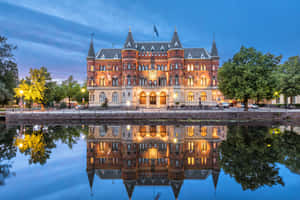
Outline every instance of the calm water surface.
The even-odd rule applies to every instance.
[[[300,198],[300,127],[288,126],[274,126],[270,127],[258,126],[196,125],[133,125],[129,124],[109,125],[53,126],[33,125],[14,126],[6,127],[3,123],[0,127],[0,200],[20,199],[24,200],[31,199],[45,200],[66,199],[141,199],[145,200],[184,199],[278,199],[296,200]]]

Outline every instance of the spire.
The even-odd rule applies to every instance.
[[[215,34],[213,34],[213,42],[211,52],[211,57],[215,57],[218,58],[219,56],[218,55],[218,51],[216,45],[215,38]]]
[[[88,54],[88,58],[95,58],[95,53],[93,43],[93,39],[94,33],[92,33],[91,36],[91,40],[89,49]]]
[[[133,180],[131,181],[128,180],[124,181],[124,182],[126,189],[126,190],[128,194],[129,199],[131,199],[135,185],[135,181]]]
[[[212,175],[214,186],[215,190],[216,190],[218,182],[219,175],[220,171],[218,170],[213,170]]]
[[[178,198],[180,191],[183,181],[181,180],[172,180],[171,182],[171,186],[176,200],[177,198],[178,200]]]
[[[176,27],[175,28],[171,42],[171,48],[182,48],[181,42],[180,42]]]
[[[131,30],[130,26],[129,28],[129,30],[124,46],[124,48],[134,48],[134,42]]]
[[[92,190],[94,178],[95,170],[93,169],[88,171],[87,171],[89,183],[91,191],[91,195],[92,194]]]

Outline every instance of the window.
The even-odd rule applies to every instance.
[[[150,97],[150,104],[152,105],[156,105],[156,93],[155,92],[151,92]]]
[[[190,127],[188,127],[188,136],[192,137],[193,135],[194,137],[194,127],[192,126]]]
[[[205,92],[201,92],[201,93],[200,97],[202,102],[207,100],[207,96]]]
[[[201,127],[201,136],[205,137],[206,135],[207,137],[207,127]]]
[[[175,85],[179,85],[179,76],[177,74],[175,77]]]
[[[192,103],[194,100],[194,94],[191,92],[189,92],[188,95],[188,103]]]
[[[165,65],[165,71],[169,70],[167,69],[167,65]]]
[[[188,165],[194,165],[194,159],[195,161],[194,157],[188,157]]]
[[[105,86],[105,78],[103,77],[101,77],[99,81],[100,81],[100,86]]]
[[[118,86],[118,78],[112,78],[112,86]]]
[[[130,86],[131,84],[131,76],[129,74],[127,77],[127,85]]]
[[[157,65],[157,70],[160,71],[160,65]]]
[[[91,65],[90,67],[90,71],[92,71],[93,73],[94,69],[94,65]]]
[[[101,105],[102,104],[105,102],[106,97],[104,92],[102,92],[99,97],[99,101]]]
[[[174,84],[172,82],[172,76],[170,76],[169,79],[169,85],[170,85]]]
[[[207,86],[208,82],[207,78],[204,76],[203,75],[200,79],[200,85],[203,86]]]
[[[166,103],[166,93],[165,92],[161,92],[160,95],[160,103],[161,105],[165,105]]]
[[[115,91],[112,95],[112,103],[114,104],[118,104],[119,102],[118,97],[118,93],[116,92]]]
[[[146,96],[145,92],[141,92],[140,95],[140,104],[144,105],[145,103],[146,105]]]
[[[178,64],[176,63],[175,65],[175,69],[178,69]]]
[[[188,86],[193,86],[193,79],[194,78],[190,77],[188,79]]]
[[[132,69],[131,68],[131,65],[129,63],[127,66],[128,70]]]

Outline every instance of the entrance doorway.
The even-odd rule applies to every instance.
[[[155,92],[151,92],[150,95],[150,105],[156,105],[156,93]]]

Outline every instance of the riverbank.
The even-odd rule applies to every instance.
[[[143,122],[147,121],[152,122],[152,121],[173,122],[185,121],[189,122],[197,121],[195,122],[203,121],[207,122],[211,121],[228,122],[248,122],[246,121],[269,123],[267,122],[278,123],[300,123],[300,110],[254,110],[246,112],[245,111],[219,110],[182,110],[178,111],[158,110],[153,111],[149,110],[139,111],[115,111],[106,110],[100,111],[78,110],[64,110],[60,111],[36,112],[6,112],[6,123],[11,124],[24,124],[28,123],[49,124],[47,123],[56,124],[93,123],[118,122],[122,121],[137,122]]]

